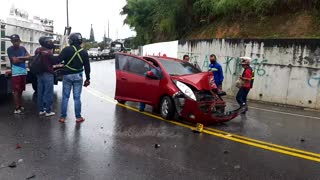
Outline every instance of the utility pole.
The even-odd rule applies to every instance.
[[[108,39],[110,39],[109,32],[110,31],[109,26],[109,19],[108,22]]]
[[[118,28],[116,31],[116,36],[118,41]]]
[[[69,29],[69,8],[67,7],[69,7],[68,3],[69,5],[68,0],[66,0],[66,4],[67,18],[67,26]]]
[[[68,0],[66,0],[66,8],[67,22],[67,26],[65,28],[64,35],[69,35],[71,31],[71,27],[69,25],[69,5]]]

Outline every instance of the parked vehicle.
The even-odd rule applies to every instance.
[[[172,119],[176,114],[191,122],[196,123],[208,124],[228,121],[238,116],[240,112],[240,108],[229,112],[225,112],[226,103],[222,98],[226,93],[218,90],[214,82],[213,76],[212,72],[202,72],[191,64],[181,60],[164,57],[151,57],[147,56],[143,57],[121,53],[116,53],[116,90],[115,99],[120,103],[126,103],[126,101],[142,102],[151,105],[156,111],[160,111],[161,116],[166,119]],[[157,73],[154,73],[155,68]]]
[[[0,96],[4,96],[9,94],[12,92],[11,87],[11,64],[7,54],[6,53],[7,48],[11,46],[10,39],[7,37],[13,34],[19,34],[23,45],[32,56],[35,51],[40,45],[38,41],[41,36],[52,36],[55,40],[56,49],[55,53],[59,53],[60,50],[67,45],[67,40],[68,34],[63,35],[55,34],[53,32],[53,21],[48,20],[44,20],[38,17],[34,17],[31,21],[27,15],[22,16],[18,9],[11,8],[10,14],[6,20],[6,22],[0,20],[0,31],[1,29],[0,43]],[[37,81],[36,76],[31,73],[28,68],[27,79],[27,83],[31,83],[36,92],[37,86]],[[56,71],[60,69],[62,65],[57,65],[53,67]],[[57,84],[59,78],[55,75],[55,84]],[[27,65],[30,62],[26,61]]]
[[[89,58],[90,59],[97,59],[95,60],[101,59],[101,52],[99,48],[91,48],[86,52],[88,52]]]
[[[111,57],[110,53],[110,49],[103,49],[101,53],[101,57],[104,59],[110,59]]]
[[[115,58],[115,54],[120,52],[125,53],[129,52],[130,51],[132,50],[129,48],[124,47],[124,44],[122,42],[114,41],[112,43],[111,41],[110,56],[112,59]]]

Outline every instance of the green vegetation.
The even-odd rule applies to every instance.
[[[196,37],[191,35],[195,32],[208,34],[199,37],[220,37],[222,31],[217,29],[220,25],[231,26],[235,27],[240,26],[237,33],[223,31],[222,36],[240,37],[244,34],[246,37],[250,37],[250,32],[245,32],[241,27],[242,24],[253,22],[259,26],[259,31],[263,27],[262,22],[271,21],[271,26],[273,21],[277,22],[276,17],[288,17],[282,19],[289,22],[296,20],[291,18],[301,18],[299,14],[303,16],[312,16],[311,25],[313,29],[313,22],[318,20],[320,4],[320,0],[127,0],[127,3],[120,14],[127,15],[124,23],[128,24],[132,28],[137,32],[137,36],[133,41],[135,45],[140,45],[148,43],[178,39],[188,37]],[[288,37],[294,37],[294,34],[286,36],[285,28],[281,28],[281,32],[270,32],[270,34],[262,34],[261,36],[271,37],[278,34]],[[255,38],[261,34],[253,32]],[[256,26],[250,25],[251,29]]]

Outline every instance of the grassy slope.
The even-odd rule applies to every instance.
[[[248,18],[240,17],[235,20],[221,19],[216,21],[211,24],[195,30],[193,31],[184,38],[189,39],[199,39],[222,38],[320,38],[320,24],[316,14],[309,12],[300,12],[293,14],[284,14],[276,16],[260,18],[257,17],[253,18]]]

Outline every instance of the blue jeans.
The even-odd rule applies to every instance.
[[[37,94],[38,108],[39,112],[43,112],[44,110],[48,113],[50,113],[52,108],[51,107],[53,103],[53,98],[54,80],[54,75],[50,73],[44,73],[40,75],[37,75]]]
[[[243,106],[247,104],[247,97],[250,90],[251,89],[244,88],[240,88],[237,94],[236,99],[237,101],[240,106]]]
[[[74,103],[75,115],[77,119],[82,117],[81,114],[81,96],[83,81],[83,75],[82,73],[78,73],[76,74],[72,74],[64,75],[63,78],[63,95],[61,109],[61,118],[66,118],[67,116],[67,112],[69,99],[72,88],[73,90],[73,95]]]

